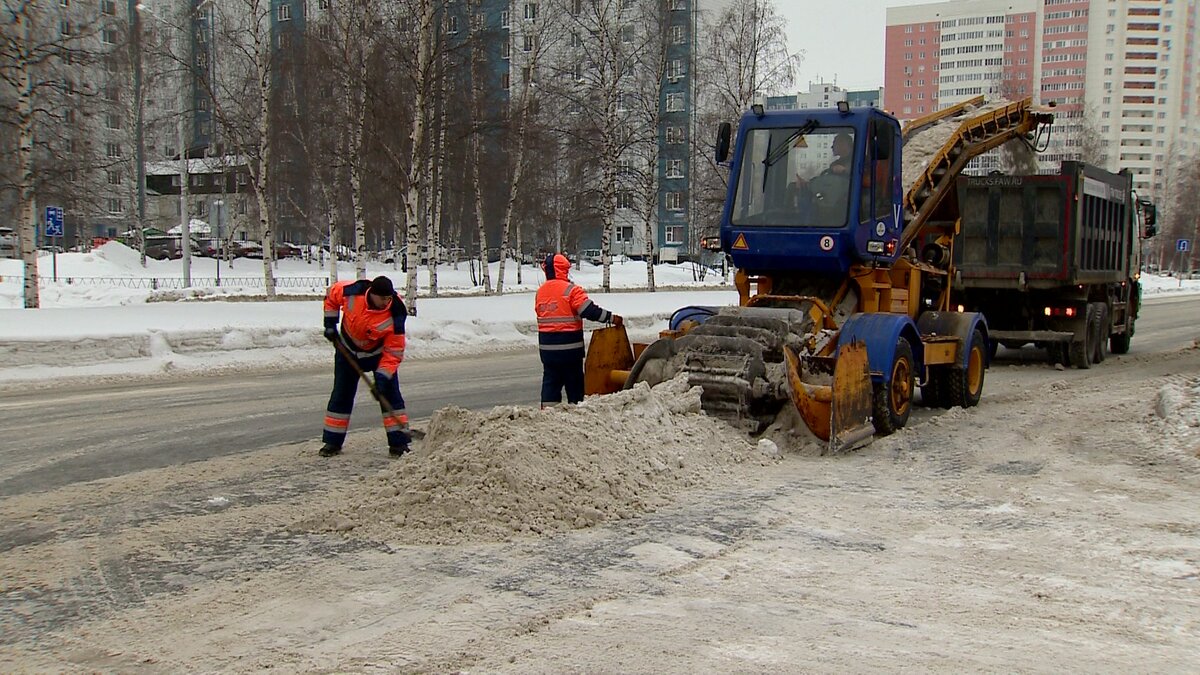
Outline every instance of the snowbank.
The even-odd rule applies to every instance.
[[[545,409],[503,405],[483,414],[452,407],[436,412],[422,444],[412,453],[334,502],[345,506],[296,524],[297,529],[347,532],[376,541],[443,544],[503,540],[518,535],[586,527],[655,510],[674,501],[679,492],[737,463],[768,460],[741,433],[701,412],[700,387],[689,388],[683,376],[652,389],[644,385],[606,397],[592,397],[580,405]]]

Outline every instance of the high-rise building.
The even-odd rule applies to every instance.
[[[992,98],[1034,97],[1037,103],[1056,105],[1056,120],[1041,160],[1044,170],[1054,170],[1063,159],[1085,159],[1114,171],[1125,168],[1133,173],[1136,190],[1154,196],[1165,188],[1173,153],[1195,153],[1200,146],[1200,124],[1196,121],[1200,36],[1197,22],[1198,0],[960,0],[887,9],[885,106],[903,120],[916,118],[979,94]]]

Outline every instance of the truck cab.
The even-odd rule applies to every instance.
[[[900,253],[898,244],[903,230],[901,144],[898,121],[886,113],[874,108],[843,108],[747,112],[739,123],[730,163],[729,191],[721,222],[721,245],[737,267],[753,274],[783,276],[801,271],[838,275],[846,274],[854,264],[894,262]]]

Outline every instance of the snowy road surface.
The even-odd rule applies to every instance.
[[[1188,345],[1197,337],[1200,300],[1148,303],[1130,354],[1088,370],[1055,371],[1026,353],[1002,351],[977,409],[923,412],[905,430],[843,457],[786,456],[774,462],[747,462],[710,475],[650,513],[556,534],[459,545],[407,545],[298,527],[307,517],[373,495],[378,477],[396,470],[365,432],[351,438],[347,455],[332,462],[315,457],[316,441],[253,448],[231,455],[143,470],[0,497],[0,670],[163,672],[280,669],[289,672],[367,671],[585,672],[1009,671],[1186,672],[1200,657],[1200,350]],[[5,442],[2,475],[9,479],[39,460]],[[314,390],[287,395],[320,401],[320,375],[307,372]],[[89,423],[82,414],[61,428],[64,439]],[[118,413],[114,428],[151,412]],[[493,452],[519,454],[522,448],[497,444]],[[94,405],[109,406],[114,397],[99,394]],[[66,401],[72,415],[87,403]],[[411,467],[428,460],[418,448]]]

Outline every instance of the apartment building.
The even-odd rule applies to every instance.
[[[1031,95],[1040,103],[1056,105],[1056,117],[1046,151],[1040,157],[1044,169],[1053,170],[1063,160],[1081,158],[1105,165],[1109,170],[1130,169],[1139,192],[1155,196],[1167,187],[1173,156],[1195,153],[1200,146],[1200,124],[1197,119],[1198,0],[961,0],[888,9],[886,31],[885,106],[902,119],[912,119],[978,94],[1009,98]],[[928,47],[936,42],[938,59],[931,63]],[[931,87],[929,73],[936,73],[938,88]]]
[[[832,83],[819,81],[810,83],[807,91],[791,95],[767,97],[765,108],[770,110],[823,108],[835,107],[839,101],[845,101],[852,107],[883,107],[883,88],[851,91]]]

